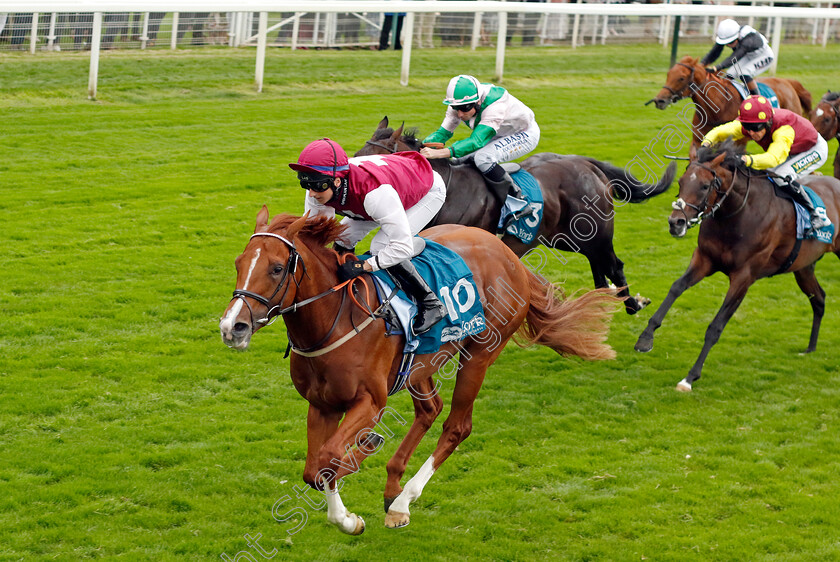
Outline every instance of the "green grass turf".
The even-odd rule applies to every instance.
[[[428,133],[440,125],[444,87],[453,73],[468,72],[490,81],[495,64],[493,50],[422,50],[413,54],[410,87],[399,87],[399,53],[270,50],[263,94],[254,93],[252,49],[103,54],[98,102],[86,101],[86,54],[3,55],[0,105],[3,115],[0,214],[0,459],[0,560],[214,560],[246,550],[262,560],[243,535],[257,536],[263,548],[282,560],[838,560],[838,374],[840,264],[830,255],[817,268],[829,299],[818,351],[805,357],[811,309],[789,274],[754,285],[709,358],[694,394],[673,391],[695,359],[728,284],[721,275],[706,280],[677,300],[648,355],[632,349],[653,310],[615,317],[610,338],[619,358],[602,364],[561,359],[548,349],[509,347],[491,369],[475,407],[474,432],[437,472],[412,510],[412,525],[396,532],[382,527],[382,492],[387,458],[397,447],[396,437],[344,483],[344,504],[367,519],[369,529],[360,537],[343,536],[295,494],[305,459],[305,404],[290,384],[282,322],[258,333],[247,353],[232,352],[221,343],[216,325],[234,287],[233,260],[244,247],[260,205],[273,212],[302,212],[302,194],[288,165],[312,139],[329,135],[351,150],[361,146],[384,115]],[[508,53],[504,84],[535,110],[543,132],[539,151],[579,153],[623,165],[641,152],[664,125],[675,124],[676,107],[662,112],[644,104],[663,84],[669,52],[658,46],[523,49]],[[674,187],[667,195],[617,211],[615,244],[632,288],[659,304],[689,260],[697,232],[676,241],[666,231]],[[784,46],[778,75],[797,78],[817,97],[828,88],[840,89],[836,67],[840,47]],[[566,253],[567,264],[551,259],[548,275],[572,292],[592,284],[585,259]],[[299,507],[308,517],[297,534],[272,518],[272,506],[287,495],[277,514]],[[433,450],[446,409],[408,467],[412,475]],[[402,393],[389,404],[409,418],[411,401]],[[452,381],[444,381],[443,399],[448,402]]]

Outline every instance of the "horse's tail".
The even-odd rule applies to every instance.
[[[565,298],[562,289],[528,270],[530,290],[530,304],[525,321],[517,331],[516,343],[523,347],[535,344],[547,346],[564,356],[576,356],[589,360],[615,359],[616,353],[606,341],[612,316],[622,301],[614,296],[615,291],[610,289],[598,289],[588,291],[577,297]]]
[[[789,80],[797,95],[800,101],[800,103],[803,109],[803,114],[807,119],[812,109],[812,96],[810,92],[803,87],[801,83],[795,80]]]
[[[672,183],[676,175],[676,163],[672,162],[667,168],[661,179],[655,184],[647,184],[641,182],[623,168],[618,167],[589,157],[585,158],[607,176],[613,197],[622,201],[634,203],[641,202],[666,191]]]

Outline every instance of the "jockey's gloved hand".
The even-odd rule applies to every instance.
[[[364,266],[364,262],[356,260],[352,260],[338,266],[338,277],[340,282],[343,282],[359,276],[365,273]]]

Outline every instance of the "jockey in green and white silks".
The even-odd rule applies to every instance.
[[[451,146],[437,149],[426,147],[420,153],[429,158],[454,158],[461,161],[471,158],[486,180],[494,195],[504,203],[504,197],[509,192],[516,197],[523,198],[509,176],[499,164],[524,156],[534,150],[539,142],[540,132],[533,111],[503,88],[492,84],[480,83],[474,76],[460,75],[450,80],[443,103],[448,106],[443,122],[438,130],[424,139],[424,143],[444,143],[450,139],[458,125],[463,121],[473,132],[468,138],[454,142]],[[531,213],[531,209],[525,209],[525,214]]]

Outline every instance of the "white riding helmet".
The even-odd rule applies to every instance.
[[[741,27],[734,19],[723,19],[717,27],[715,40],[717,44],[726,45],[738,39]]]

